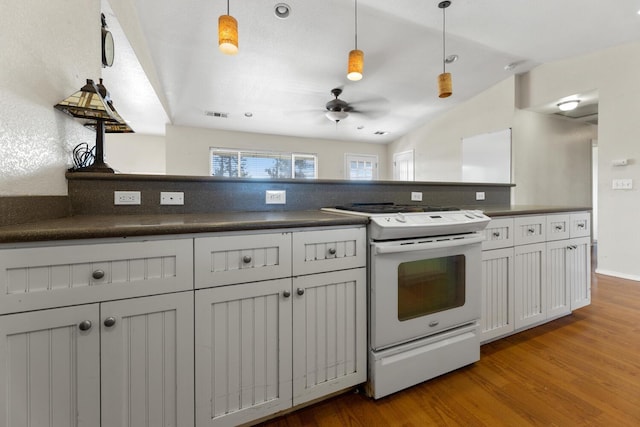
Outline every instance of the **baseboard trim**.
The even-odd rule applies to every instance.
[[[597,268],[596,267],[595,272],[595,273],[604,275],[609,276],[635,281],[639,281],[640,283],[640,276],[636,275],[632,275],[618,272],[609,270],[605,270]]]

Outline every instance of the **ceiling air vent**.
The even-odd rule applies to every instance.
[[[228,113],[217,112],[211,111],[205,111],[205,115],[210,117],[227,118],[228,118]]]

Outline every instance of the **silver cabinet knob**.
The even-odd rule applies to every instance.
[[[579,228],[585,228],[585,224],[581,223],[580,223],[576,226]]]
[[[500,232],[494,232],[492,233],[493,237],[500,237]]]
[[[242,260],[246,264],[250,263],[252,261],[252,257],[248,255],[245,255]]]
[[[535,229],[534,228],[530,228],[527,230],[529,234],[533,234],[535,231]]]
[[[555,229],[559,231],[563,230],[563,227],[561,225],[557,225],[556,227],[555,225]]]
[[[304,295],[305,291],[305,289],[301,288],[297,288],[297,294],[301,296]]]
[[[331,255],[335,255],[336,253],[336,248],[332,248],[334,247],[328,249],[328,253]]]
[[[94,271],[93,270],[92,277],[97,280],[104,278],[105,274],[105,273],[103,270],[99,269]]]
[[[116,321],[117,320],[113,317],[107,317],[103,322],[106,327],[111,327],[115,325]]]
[[[285,290],[286,291],[283,291],[282,295],[284,296],[282,297],[289,298],[291,296],[291,292],[287,290]]]
[[[84,320],[79,323],[78,328],[82,331],[86,331],[90,330],[92,326],[92,322],[89,320]]]

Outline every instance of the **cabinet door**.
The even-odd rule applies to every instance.
[[[515,324],[516,329],[535,324],[546,319],[546,266],[545,243],[518,246],[514,247],[515,257]]]
[[[571,311],[590,304],[591,300],[591,250],[590,237],[569,240],[571,248],[567,253],[568,285],[570,289],[571,301]]]
[[[482,256],[482,303],[481,326],[481,342],[485,342],[503,335],[513,332],[515,327],[514,316],[514,248],[508,248],[488,251],[483,251]]]
[[[291,329],[292,325],[291,282],[291,278],[212,288],[196,291],[195,305],[196,329],[195,339],[196,349],[196,426],[225,426],[240,425],[291,407],[292,403]]]
[[[294,279],[293,288],[293,404],[297,405],[364,382],[367,374],[366,363],[367,346],[366,339],[366,268],[354,269],[299,277]]]
[[[102,427],[153,426],[193,426],[193,292],[178,293],[101,303],[102,387]]]
[[[97,304],[0,316],[0,426],[33,426],[44,427],[65,426],[94,427],[100,425],[100,376],[99,309]],[[90,329],[80,331],[79,326],[83,321],[92,323],[83,323]]]
[[[569,314],[571,310],[570,303],[569,268],[569,264],[570,260],[569,255],[572,250],[571,244],[569,240],[560,240],[547,243],[547,317],[550,318],[559,316]]]

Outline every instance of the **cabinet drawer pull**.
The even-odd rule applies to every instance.
[[[78,328],[82,331],[86,331],[90,330],[92,326],[92,322],[89,320],[84,320],[79,323]]]
[[[563,230],[563,227],[560,225],[556,225],[555,228],[558,232],[559,231]]]
[[[248,255],[245,255],[242,260],[246,264],[250,263],[252,261],[252,257]]]
[[[107,317],[104,321],[104,325],[107,327],[111,327],[115,325],[116,321],[117,320],[113,317]]]
[[[284,290],[282,294],[284,298],[289,298],[291,296],[291,292],[287,290]]]
[[[585,224],[581,223],[580,223],[576,226],[581,229],[585,228]]]
[[[535,229],[533,228],[528,228],[527,232],[530,234],[533,234],[535,231]]]
[[[304,295],[305,291],[305,289],[303,288],[297,288],[297,294],[300,296]]]
[[[331,255],[335,255],[336,253],[336,248],[332,248],[334,247],[328,249],[328,253]]]
[[[99,269],[94,271],[93,270],[92,277],[97,280],[104,278],[105,274],[105,273],[103,270]]]
[[[501,233],[500,235],[500,232],[496,232],[498,231],[492,233],[493,237],[500,237]]]

